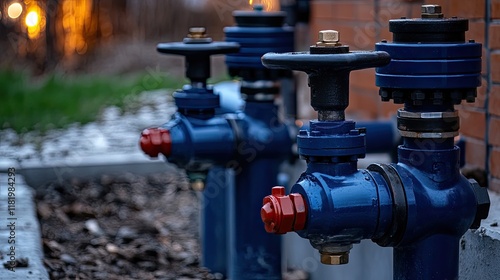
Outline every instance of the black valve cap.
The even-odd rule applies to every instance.
[[[349,87],[349,77],[350,71],[387,65],[390,61],[390,57],[388,53],[383,51],[355,51],[343,53],[322,53],[312,54],[309,52],[300,52],[277,54],[279,53],[267,53],[262,58],[262,62],[265,67],[272,69],[281,69],[296,70],[306,72],[309,77],[309,85],[311,88],[311,104],[314,109],[318,111],[342,111],[346,109],[348,105]]]
[[[185,56],[186,64],[186,77],[188,78],[193,82],[200,82],[205,84],[207,79],[210,77],[210,56],[220,54],[235,53],[239,51],[240,47],[238,43],[230,42],[212,42],[205,40],[199,40],[199,43],[187,41],[183,42],[161,43],[157,45],[157,51],[161,53],[180,55]]]

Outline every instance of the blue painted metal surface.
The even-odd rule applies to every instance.
[[[439,88],[443,89],[454,88],[475,88],[480,86],[481,58],[481,44],[476,43],[446,44],[423,44],[393,43],[384,42],[376,44],[375,49],[381,51],[386,51],[391,54],[391,64],[377,69],[376,78],[376,85],[380,87],[411,89],[434,89]]]
[[[202,260],[201,262],[202,266],[207,268],[214,273],[217,272],[227,276],[227,261],[228,243],[227,212],[228,208],[227,205],[228,197],[227,193],[228,189],[234,187],[230,178],[231,176],[225,167],[217,166],[213,166],[208,172],[205,182],[205,187],[202,193],[201,199],[200,224],[200,231]]]
[[[392,219],[392,199],[387,185],[379,173],[356,169],[356,161],[347,163],[309,163],[306,171],[292,188],[290,193],[300,193],[305,200],[308,207],[308,212],[306,229],[296,232],[301,236],[310,240],[312,245],[319,250],[333,244],[337,246],[359,243],[363,239],[380,237],[388,228]]]
[[[220,263],[229,263],[228,273],[231,279],[281,279],[281,246],[279,238],[265,234],[263,229],[261,233],[250,230],[250,226],[260,224],[259,214],[250,210],[260,208],[262,196],[270,190],[268,186],[276,185],[280,162],[291,156],[292,142],[287,125],[283,124],[278,117],[278,108],[271,102],[247,102],[244,111],[231,114],[217,115],[209,119],[201,119],[189,117],[176,113],[171,121],[163,126],[170,134],[172,145],[171,154],[167,156],[167,160],[194,173],[209,169],[206,187],[203,194],[204,211],[202,215],[203,251],[203,264],[215,272],[225,272]],[[228,168],[233,169],[236,175],[234,186],[229,186],[233,191],[229,196],[225,195],[227,177],[220,172]],[[228,259],[224,256],[227,246],[223,233],[229,222],[229,239],[233,241]],[[232,213],[232,218],[227,222],[226,212]],[[234,207],[225,207],[228,203]],[[257,254],[260,258],[254,258]]]
[[[356,160],[364,155],[364,132],[354,129],[354,123],[342,120],[343,112],[319,112],[326,121],[312,121],[308,131],[301,131],[297,139],[299,154],[308,161],[308,168],[291,190],[292,194],[286,196],[274,188],[272,196],[265,197],[262,218],[268,231],[282,233],[294,230],[301,236],[309,239],[325,258],[324,263],[346,263],[346,251],[362,239],[370,238],[382,246],[394,246],[394,280],[458,279],[458,257],[460,237],[470,228],[478,228],[481,219],[487,217],[489,202],[487,190],[468,180],[460,172],[460,151],[452,138],[458,134],[458,116],[453,107],[464,99],[470,102],[475,100],[475,88],[479,85],[481,44],[463,42],[467,21],[463,19],[423,19],[390,21],[390,28],[398,42],[377,44],[377,50],[386,51],[393,57],[391,64],[377,69],[377,85],[381,87],[380,94],[385,102],[392,98],[397,103],[405,103],[404,108],[398,111],[398,126],[404,142],[398,149],[398,162],[390,165],[372,164],[365,170],[356,170]],[[296,55],[282,54],[280,60],[273,55],[262,60],[271,66],[299,69],[309,73],[313,98],[322,98],[327,101],[340,101],[317,96],[324,94],[328,97],[332,91],[346,99],[348,91],[325,85],[326,76],[314,56],[302,59]],[[293,224],[273,226],[288,217],[297,218],[302,200],[307,207],[306,227],[296,229]],[[325,64],[342,56],[341,51],[332,52],[322,60]],[[457,32],[449,25],[461,27]],[[311,71],[316,79],[311,79]],[[347,81],[342,81],[344,89]],[[291,214],[282,214],[285,210]]]
[[[290,71],[270,71],[261,65],[260,56],[267,51],[293,51],[293,28],[283,26],[285,14],[281,12],[247,11],[236,11],[235,16],[238,26],[226,28],[227,42],[214,42],[193,30],[189,37],[182,42],[158,44],[158,52],[184,55],[186,59],[186,75],[192,82],[173,94],[178,110],[169,122],[145,133],[141,146],[151,157],[163,152],[168,161],[186,170],[191,180],[205,180],[202,198],[201,228],[202,240],[202,264],[214,272],[229,273],[231,279],[281,279],[281,246],[279,238],[265,234],[254,234],[252,231],[260,221],[258,214],[254,214],[251,209],[260,207],[261,197],[268,191],[267,186],[276,184],[280,163],[291,156],[292,142],[288,127],[278,117],[277,108],[273,103],[274,95],[279,93],[278,79],[291,74]],[[243,104],[239,88],[243,83],[238,84],[237,92],[232,86],[228,93],[225,85],[224,91],[205,85],[210,73],[209,55],[233,52],[237,50],[241,52],[226,59],[230,74],[240,76],[245,84],[245,96],[259,95]],[[229,170],[235,172],[237,185],[228,174]],[[228,239],[234,240],[232,250],[228,250]],[[228,220],[227,212],[232,214]],[[259,99],[264,94],[266,99]],[[234,191],[228,196],[227,191]]]
[[[261,103],[253,102],[246,104],[245,113],[245,119],[236,120],[241,128],[241,138],[237,147],[239,154],[238,162],[233,167],[235,174],[235,186],[232,197],[233,202],[228,210],[233,217],[229,225],[230,239],[230,259],[231,263],[228,278],[233,279],[281,279],[281,241],[279,237],[267,234],[261,226],[259,213],[254,210],[260,208],[263,196],[269,192],[271,186],[276,185],[280,165],[286,158],[291,156],[291,146],[292,142],[288,127],[279,120],[277,108],[273,103],[267,102]]]
[[[394,119],[382,120],[366,121],[362,121],[356,122],[356,128],[366,128],[366,153],[387,153],[391,154],[396,153],[398,145],[402,143],[401,138],[397,130],[396,122],[395,117]]]
[[[403,146],[399,148],[399,162],[394,165],[403,183],[406,196],[408,212],[406,230],[402,238],[395,247],[394,270],[395,279],[458,279],[458,263],[459,239],[470,227],[475,217],[476,211],[476,198],[468,180],[459,173],[459,149],[449,140],[440,145],[435,145],[429,139],[417,141],[413,139],[408,139]]]
[[[206,169],[207,166],[216,165],[223,165],[231,159],[235,153],[235,149],[236,137],[232,128],[226,119],[218,116],[207,119],[201,119],[189,117],[179,113],[176,113],[169,122],[162,126],[170,132],[171,136],[172,147],[171,154],[166,156],[168,161],[188,170],[199,170]]]
[[[291,27],[248,27],[233,26],[224,28],[225,36],[227,42],[235,42],[240,44],[242,48],[239,53],[232,54],[226,56],[226,65],[230,68],[250,68],[265,69],[260,60],[261,56],[268,52],[284,52],[293,51],[294,41],[294,29]]]
[[[254,210],[261,208],[262,202],[262,197],[266,195],[270,190],[269,186],[273,186],[277,184],[277,175],[279,171],[279,164],[283,161],[278,158],[269,157],[265,158],[260,156],[249,163],[242,163],[241,168],[236,172],[235,183],[235,188],[232,189],[232,197],[234,202],[228,210],[232,217],[229,227],[230,247],[230,263],[228,277],[230,279],[241,279],[245,280],[260,279],[273,279],[277,280],[282,279],[282,271],[281,240],[280,236],[267,234],[261,225],[259,212]]]

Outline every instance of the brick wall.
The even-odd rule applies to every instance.
[[[448,17],[455,16],[469,18],[469,30],[466,34],[466,39],[473,39],[483,44],[482,86],[478,90],[478,97],[475,103],[464,103],[456,108],[460,111],[461,121],[461,135],[466,139],[466,160],[467,168],[487,172],[487,180],[491,189],[500,192],[500,0],[434,0],[430,1],[412,0],[311,0],[311,24],[312,44],[316,39],[315,33],[323,29],[334,29],[340,32],[341,42],[350,45],[351,50],[372,50],[375,43],[383,39],[391,40],[392,36],[388,29],[388,20],[403,17],[420,17],[420,5],[425,4],[438,4],[442,6],[443,13]],[[372,119],[392,116],[400,105],[380,101],[374,79],[374,69],[352,72],[351,77],[351,89],[350,106],[346,112],[357,119]]]

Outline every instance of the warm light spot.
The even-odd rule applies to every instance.
[[[91,45],[98,28],[97,23],[96,25],[97,20],[92,20],[93,0],[81,0],[77,1],[73,0],[62,0],[62,13],[63,11],[62,25],[64,29],[64,50],[65,56],[70,56],[74,54],[83,54],[87,52]]]
[[[298,128],[300,128],[304,125],[303,121],[299,120],[297,120],[296,119],[295,124]]]
[[[24,21],[26,28],[27,34],[30,39],[35,39],[39,37],[41,33],[45,30],[45,26],[46,22],[44,10],[34,1],[28,2],[27,0],[26,5],[26,11],[27,13]]]
[[[7,13],[10,18],[14,19],[18,18],[21,14],[23,10],[23,8],[21,4],[19,3],[13,3],[10,5],[9,6],[7,10]]]
[[[28,13],[25,20],[26,26],[30,27],[34,27],[38,25],[40,21],[40,17],[38,13],[36,11],[32,11]]]
[[[267,11],[275,11],[279,10],[279,0],[259,0],[253,1],[255,0],[249,0],[249,5],[251,6],[255,4],[260,4],[262,5],[264,10]]]

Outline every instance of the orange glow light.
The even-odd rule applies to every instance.
[[[251,6],[255,4],[259,4],[263,5],[264,10],[267,11],[276,11],[280,9],[279,2],[279,0],[249,0],[249,5]]]
[[[39,24],[40,20],[40,18],[39,14],[35,11],[30,11],[27,15],[25,21],[27,27],[34,27]]]
[[[31,40],[39,37],[41,33],[45,30],[45,13],[37,3],[36,1],[25,1],[26,9],[26,15],[24,19],[24,23],[25,23],[28,36]]]

